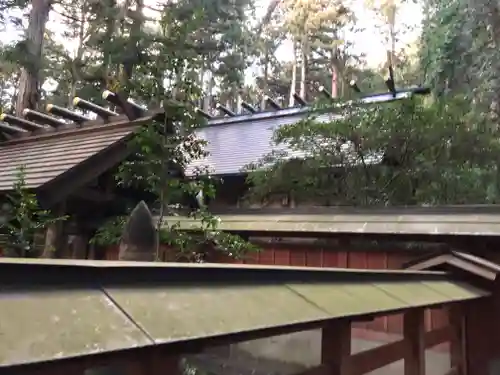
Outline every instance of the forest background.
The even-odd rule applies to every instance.
[[[276,137],[312,155],[295,175],[308,176],[302,183],[287,181],[287,191],[295,190],[296,195],[316,189],[316,195],[335,196],[328,204],[403,204],[496,203],[499,196],[497,124],[500,105],[500,10],[496,2],[460,0],[180,0],[166,2],[138,0],[0,0],[0,23],[4,30],[0,50],[0,111],[21,116],[24,108],[41,109],[48,103],[72,108],[75,95],[105,105],[101,95],[103,90],[126,90],[135,101],[154,109],[166,97],[194,104],[213,114],[218,113],[215,106],[218,102],[239,113],[242,99],[256,107],[264,107],[267,94],[285,107],[294,105],[294,92],[311,103],[318,95],[318,87],[323,86],[339,101],[359,96],[349,85],[353,79],[364,94],[387,91],[384,81],[389,67],[394,68],[396,88],[427,84],[433,91],[431,100],[423,104],[413,102],[410,106],[384,106],[388,110],[359,111],[329,125],[307,122],[283,129]],[[324,181],[314,180],[315,169],[333,165],[349,167],[341,183],[335,184],[335,192],[322,190]],[[331,144],[309,141],[327,138],[337,143],[339,138],[350,140],[350,152],[358,155],[355,159],[327,152]],[[367,154],[381,151],[391,161],[376,168],[349,168],[363,161]],[[282,188],[269,171],[259,181],[269,185],[259,191],[266,195],[271,188]],[[282,179],[281,164],[275,160],[274,177]]]

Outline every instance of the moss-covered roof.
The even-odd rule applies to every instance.
[[[343,317],[352,317],[392,312],[417,306],[429,306],[481,297],[488,294],[469,285],[451,280],[446,273],[411,271],[377,271],[203,264],[147,263],[127,262],[5,259],[0,259],[0,367],[31,363],[162,344],[183,343],[230,335],[237,341],[238,335],[307,323],[320,326],[327,320]]]

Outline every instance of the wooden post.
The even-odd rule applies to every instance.
[[[467,369],[467,373],[471,375],[487,375],[492,374],[491,367],[492,362],[500,356],[500,338],[498,332],[500,332],[500,323],[497,318],[500,314],[500,306],[495,299],[500,297],[495,293],[490,297],[463,302],[462,307],[465,314],[466,339],[467,340],[465,364]]]
[[[135,365],[130,368],[126,375],[180,375],[181,373],[179,356],[166,354],[156,348],[152,348],[146,355],[137,357]]]
[[[407,354],[404,359],[404,375],[425,375],[425,330],[424,309],[415,308],[404,313],[403,324],[404,338],[407,342],[408,348]]]
[[[465,321],[463,312],[458,305],[449,308],[449,321],[452,328],[452,335],[450,339],[450,367],[455,370],[455,375],[466,375],[467,372],[466,367],[465,338]]]
[[[86,234],[78,234],[73,236],[71,244],[71,258],[76,259],[85,259],[87,255],[87,245],[88,241],[87,236],[84,235]]]
[[[321,350],[321,364],[327,366],[329,375],[350,375],[349,365],[349,361],[351,353],[351,322],[347,320],[338,319],[340,320],[334,320],[322,329]]]

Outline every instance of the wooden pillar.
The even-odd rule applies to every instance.
[[[491,369],[492,363],[500,358],[500,322],[498,318],[500,315],[500,305],[495,302],[498,297],[495,292],[491,297],[468,301],[462,304],[465,311],[466,341],[466,361],[467,373],[471,375],[488,375],[492,374]]]
[[[404,313],[403,324],[404,338],[406,341],[408,346],[408,350],[404,360],[404,375],[425,375],[425,330],[424,309],[415,308]]]
[[[87,253],[87,246],[88,240],[86,235],[82,234],[78,234],[73,236],[71,243],[71,253],[70,255],[72,259],[86,259]]]
[[[32,364],[25,366],[17,366],[13,369],[3,370],[7,373],[11,375],[65,375],[69,374],[74,375],[85,375],[84,366],[80,363],[76,364],[68,363],[67,361],[59,362],[55,361],[48,365],[46,364],[39,366],[36,364]]]
[[[448,309],[449,313],[449,321],[452,328],[452,333],[450,339],[450,367],[455,370],[454,374],[459,375],[466,375],[467,371],[466,367],[465,338],[465,319],[463,311],[459,306],[453,306]]]
[[[171,356],[163,357],[159,356],[153,361],[153,365],[150,369],[148,375],[163,375],[167,374],[172,375],[181,375],[183,371],[181,371],[180,364],[180,360],[178,356]]]
[[[346,320],[338,319],[340,320],[334,320],[322,329],[321,350],[321,364],[327,366],[329,375],[350,375],[349,362],[351,351],[351,322]]]

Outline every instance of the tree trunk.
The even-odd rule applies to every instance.
[[[212,72],[209,72],[209,79],[207,85],[206,95],[204,96],[203,103],[203,110],[209,113],[211,112],[212,106],[212,94],[214,85],[213,76]]]
[[[29,65],[23,66],[21,72],[18,95],[16,101],[15,112],[17,116],[21,116],[24,108],[35,109],[39,101],[40,79],[40,72],[42,64],[42,52],[45,30],[51,4],[51,0],[33,0],[29,18],[29,23],[27,31],[27,37],[26,42]]]
[[[292,45],[293,56],[292,67],[292,77],[290,85],[289,102],[289,107],[293,106],[295,102],[293,94],[296,92],[297,69],[297,60],[295,44],[294,42]]]
[[[129,91],[129,85],[133,75],[135,66],[140,63],[140,55],[139,44],[141,37],[141,31],[144,19],[143,12],[144,5],[142,0],[136,0],[136,4],[133,21],[130,30],[130,34],[126,54],[123,63],[123,70],[121,80],[121,85],[123,90]],[[130,9],[128,9],[130,1],[126,1],[124,5],[124,13],[123,20]]]
[[[76,96],[77,84],[80,80],[80,76],[79,71],[75,63],[81,64],[83,56],[84,50],[85,29],[86,19],[84,10],[82,9],[81,17],[79,21],[80,23],[78,37],[78,46],[77,50],[76,55],[72,64],[72,70],[71,74],[72,76],[72,80],[70,86],[70,91],[68,94],[68,108],[73,110],[74,104],[73,100]]]
[[[497,2],[482,0],[473,1],[469,0],[467,3],[470,10],[468,12],[471,19],[471,23],[485,24],[486,29],[489,31],[489,38],[494,50],[498,51],[500,44],[500,9]],[[498,120],[500,117],[500,68],[497,64],[493,64],[491,67],[490,89],[492,93],[490,108],[491,113],[490,114],[493,119]]]
[[[261,104],[261,108],[263,111],[266,107],[266,104],[265,97],[268,93],[267,94],[268,89],[269,73],[269,66],[270,54],[269,47],[266,42],[265,50],[264,67],[262,93]]]
[[[300,96],[305,99],[306,99],[306,85],[307,65],[308,61],[307,56],[307,48],[306,43],[302,43],[301,50],[301,61],[302,59],[301,66],[301,70],[300,91]]]
[[[332,88],[331,92],[333,98],[337,98],[339,96],[338,91],[338,72],[336,67],[335,64],[332,64],[332,80],[331,84]]]
[[[237,115],[242,113],[242,101],[243,101],[241,93],[241,89],[240,89],[237,87],[235,87],[233,92],[236,97],[236,106],[235,106]]]

